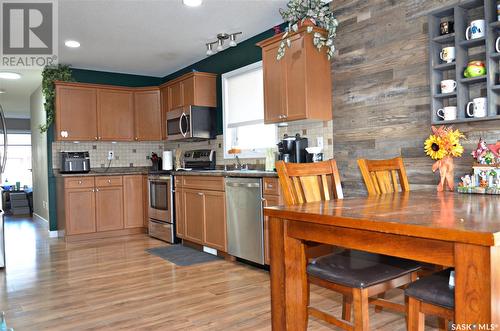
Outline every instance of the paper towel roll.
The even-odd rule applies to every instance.
[[[172,170],[173,168],[173,156],[172,151],[164,151],[163,154],[163,170]]]

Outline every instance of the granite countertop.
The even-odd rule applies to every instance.
[[[125,175],[142,174],[147,175],[149,171],[149,167],[110,167],[106,172],[106,168],[97,168],[93,169],[88,173],[76,173],[64,174],[59,172],[59,169],[54,169],[54,175],[57,177],[73,177],[96,176],[116,176]]]
[[[227,171],[220,169],[222,170],[203,170],[181,171],[173,171],[172,173],[173,175],[192,176],[213,176],[234,177],[278,177],[277,173],[273,171],[255,170],[231,170]]]

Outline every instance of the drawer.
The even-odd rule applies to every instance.
[[[171,243],[173,242],[173,233],[172,224],[168,223],[164,223],[151,220],[149,220],[148,227],[148,232],[149,236]]]
[[[174,179],[175,187],[181,187],[183,186],[182,182],[183,180],[183,176],[174,176]]]
[[[278,178],[272,178],[264,177],[263,180],[263,194],[266,195],[280,195],[281,192]]]
[[[64,184],[65,188],[93,188],[94,186],[94,177],[72,177],[68,178],[64,178]]]
[[[96,183],[96,187],[100,187],[117,186],[122,186],[123,184],[122,180],[123,180],[122,176],[98,176],[100,177],[96,177],[95,181]]]
[[[189,188],[205,190],[220,191],[224,191],[224,178],[221,176],[183,176],[182,183],[182,187]]]

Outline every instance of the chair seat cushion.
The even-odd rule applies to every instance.
[[[376,254],[353,250],[347,250],[341,253],[331,254],[314,259],[307,267],[307,273],[314,277],[353,288],[364,288],[393,279],[418,270],[421,266],[414,261]]]
[[[450,309],[454,309],[454,287],[449,287],[449,282],[450,272],[454,269],[447,269],[422,278],[410,284],[405,290],[405,294],[424,302],[433,304],[442,307]]]

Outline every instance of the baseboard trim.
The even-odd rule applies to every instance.
[[[33,218],[36,219],[43,221],[47,223],[49,223],[48,220],[42,217],[36,213],[33,213]]]
[[[59,231],[55,230],[57,231],[49,231],[49,237],[51,238],[55,238],[64,237],[64,231]]]

